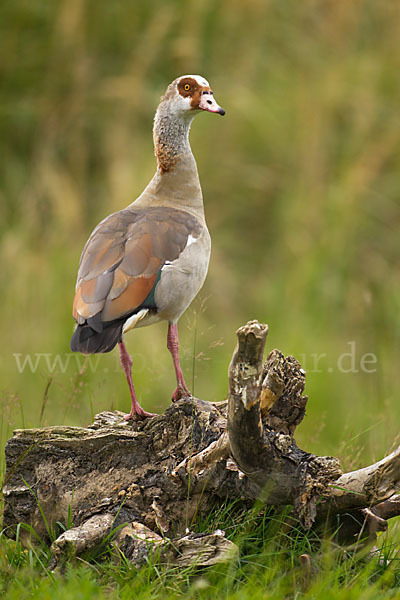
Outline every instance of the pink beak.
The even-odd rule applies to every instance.
[[[199,108],[206,111],[220,114],[221,116],[225,115],[225,110],[217,104],[214,98],[212,90],[203,90],[201,94],[201,98],[199,104]]]

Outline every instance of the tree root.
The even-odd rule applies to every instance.
[[[51,427],[36,429],[16,430],[6,446],[6,474],[3,487],[4,501],[3,525],[10,537],[15,536],[18,523],[28,524],[41,537],[50,541],[57,522],[74,524],[71,529],[61,534],[52,544],[53,559],[59,564],[98,547],[107,539],[136,565],[155,553],[159,559],[181,565],[192,563],[207,565],[232,555],[237,550],[220,531],[201,535],[190,532],[198,516],[208,514],[217,503],[238,499],[250,503],[257,499],[274,506],[292,505],[295,516],[305,529],[323,525],[338,531],[338,538],[345,544],[361,538],[372,539],[387,527],[387,519],[400,515],[400,496],[395,496],[400,480],[400,447],[381,461],[353,472],[342,473],[338,458],[312,454],[299,448],[294,439],[295,429],[304,417],[308,398],[304,395],[305,373],[296,359],[274,349],[263,363],[263,355],[268,327],[253,320],[237,331],[238,341],[229,369],[229,396],[226,402],[210,403],[194,398],[184,398],[171,405],[163,414],[144,421],[126,422],[119,411],[100,413],[90,427]],[[26,529],[25,542],[31,536]]]

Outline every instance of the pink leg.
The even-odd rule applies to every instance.
[[[172,356],[173,361],[176,375],[177,383],[177,387],[172,396],[172,400],[174,401],[178,400],[183,397],[188,396],[192,396],[185,382],[180,364],[179,357],[179,345],[177,324],[169,323],[168,329],[167,342],[167,347],[170,352]]]
[[[120,357],[120,361],[128,382],[132,402],[131,407],[130,413],[124,416],[124,420],[135,420],[139,417],[145,418],[155,416],[155,414],[144,411],[138,402],[135,391],[133,383],[131,368],[133,363],[132,359],[128,352],[123,341],[119,342]]]

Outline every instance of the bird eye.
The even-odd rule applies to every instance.
[[[186,83],[184,86],[184,90],[187,91],[189,91],[191,86],[189,85],[191,84]]]

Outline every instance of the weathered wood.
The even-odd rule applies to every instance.
[[[293,504],[300,520],[307,527],[311,526],[316,516],[316,504],[320,497],[328,491],[328,485],[336,480],[341,474],[339,462],[335,457],[319,457],[301,450],[294,441],[292,433],[304,414],[307,398],[303,396],[305,375],[298,362],[292,356],[285,359],[279,351],[275,350],[270,354],[263,369],[262,358],[268,327],[253,321],[238,330],[238,342],[229,369],[229,387],[228,431],[232,455],[238,466],[259,489],[259,496],[271,504]]]
[[[69,515],[74,525],[79,526],[95,514],[107,513],[118,516],[116,523],[137,521],[166,535],[171,534],[179,527],[184,529],[202,505],[209,501],[209,496],[192,490],[189,500],[187,482],[171,475],[172,467],[216,441],[224,431],[226,420],[220,409],[213,405],[193,398],[180,401],[170,407],[163,415],[139,422],[125,422],[121,412],[100,413],[91,427],[54,427],[16,431],[6,447],[6,463],[7,469],[3,491],[5,501],[4,526],[9,527],[21,522],[30,524],[41,538],[48,536],[47,528],[54,527],[57,522],[66,523]],[[47,524],[43,521],[42,512],[47,516]]]
[[[80,555],[101,549],[105,540],[112,536],[112,545],[117,553],[123,553],[124,558],[130,560],[138,567],[142,566],[149,558],[178,565],[182,567],[194,564],[198,566],[209,566],[232,557],[238,552],[237,546],[225,538],[223,531],[217,530],[209,534],[189,534],[171,539],[156,533],[141,523],[134,522],[115,528],[115,517],[109,513],[93,516],[78,527],[71,528],[59,536],[51,546],[54,566],[63,567],[67,562]]]
[[[400,495],[394,495],[388,499],[378,504],[373,507],[373,513],[377,515],[380,518],[386,520],[400,515]]]
[[[130,560],[138,567],[142,566],[150,556],[154,560],[175,564],[181,567],[185,567],[193,564],[197,566],[210,566],[233,557],[239,552],[236,545],[225,538],[225,533],[220,529],[208,534],[198,534],[190,533],[172,540],[157,534],[139,523],[132,523],[125,526],[116,534],[113,545],[118,551],[122,552],[125,558]]]
[[[232,456],[243,471],[257,481],[258,474],[263,470],[263,462],[269,458],[264,454],[263,431],[260,410],[262,362],[265,343],[268,331],[267,325],[260,324],[256,321],[252,321],[237,331],[238,341],[228,372],[229,384],[228,423],[229,438]]]
[[[67,561],[71,560],[77,556],[98,548],[103,542],[111,532],[114,524],[114,516],[108,512],[93,516],[78,527],[73,527],[63,533],[55,540],[51,546],[52,553],[55,564],[61,565]]]
[[[330,508],[334,508],[340,511],[351,509],[357,507],[368,507],[373,506],[393,496],[399,488],[400,482],[400,445],[395,451],[380,461],[374,464],[361,469],[343,474],[338,479],[332,488],[329,500]]]
[[[18,523],[26,523],[43,539],[50,543],[58,522],[71,527],[52,543],[53,556],[59,563],[98,547],[107,536],[113,536],[113,545],[127,554],[136,565],[156,550],[160,559],[186,565],[196,558],[200,565],[222,560],[233,547],[219,531],[206,536],[190,533],[199,515],[207,513],[225,499],[240,499],[249,506],[257,497],[272,505],[293,505],[293,513],[306,528],[332,522],[336,528],[339,514],[343,541],[352,542],[365,535],[371,539],[386,526],[386,519],[400,514],[400,503],[394,492],[400,485],[400,448],[377,464],[343,475],[337,458],[315,456],[299,448],[293,438],[296,427],[304,417],[307,398],[304,394],[305,374],[297,360],[274,349],[263,364],[263,353],[268,327],[253,320],[238,330],[238,343],[229,368],[229,396],[226,402],[210,403],[194,398],[185,398],[171,405],[163,414],[144,421],[126,422],[120,412],[102,412],[89,427],[51,427],[39,429],[16,430],[6,446],[6,474],[3,487],[4,501],[3,525],[8,536],[14,536]],[[26,527],[25,539],[31,535]]]

